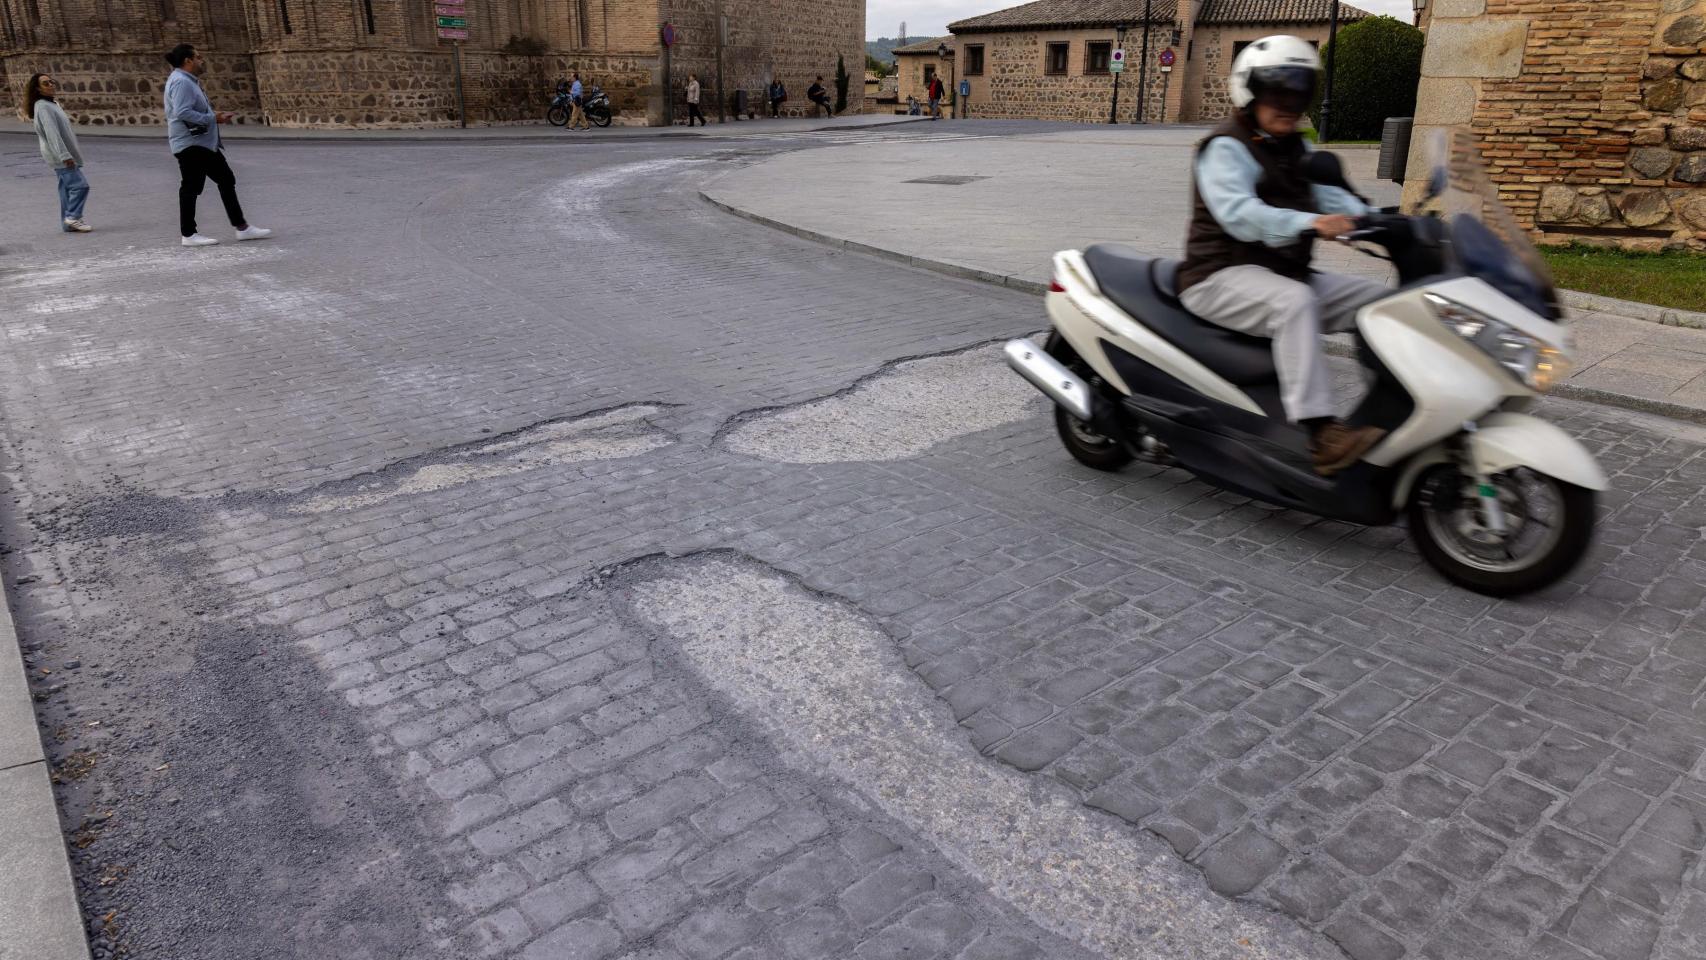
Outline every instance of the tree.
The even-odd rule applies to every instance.
[[[839,114],[846,109],[850,78],[845,68],[844,56],[838,54],[838,60],[834,82],[836,89],[835,113]]]
[[[1414,116],[1424,41],[1423,32],[1390,16],[1366,18],[1340,29],[1333,44],[1323,51],[1324,64],[1331,53],[1334,63],[1334,84],[1330,136],[1336,140],[1380,139],[1386,118]],[[1319,97],[1309,113],[1317,130],[1322,125]]]
[[[865,59],[865,69],[880,78],[887,75],[887,65],[867,52]]]

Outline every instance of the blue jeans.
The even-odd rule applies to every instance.
[[[89,183],[78,167],[61,167],[54,168],[58,179],[58,189],[62,220],[81,220],[89,190]]]

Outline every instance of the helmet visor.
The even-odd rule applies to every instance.
[[[1309,108],[1314,98],[1318,80],[1318,71],[1304,66],[1287,65],[1259,67],[1252,71],[1249,80],[1249,87],[1256,102],[1285,112],[1301,114]]]

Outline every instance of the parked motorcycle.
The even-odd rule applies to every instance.
[[[588,120],[599,128],[607,127],[611,124],[613,113],[608,95],[598,86],[583,83],[582,108]],[[571,88],[567,80],[560,80],[554,97],[547,111],[547,119],[553,125],[561,127],[568,124],[572,116],[573,103],[569,92]]]
[[[1393,523],[1402,511],[1419,552],[1446,579],[1480,593],[1505,597],[1545,587],[1565,575],[1586,552],[1595,520],[1595,496],[1609,481],[1596,459],[1567,432],[1526,412],[1570,368],[1570,342],[1549,272],[1524,232],[1499,201],[1466,133],[1439,138],[1428,194],[1429,215],[1413,217],[1387,212],[1362,218],[1348,240],[1383,248],[1399,274],[1400,288],[1358,312],[1358,355],[1373,384],[1348,421],[1389,431],[1358,463],[1330,479],[1313,472],[1306,431],[1285,421],[1270,341],[1229,331],[1189,314],[1175,295],[1176,261],[1147,257],[1128,247],[1106,243],[1057,253],[1046,307],[1053,329],[1043,347],[1022,338],[1006,344],[1007,363],[1056,403],[1057,432],[1071,456],[1094,469],[1117,470],[1138,457],[1185,468],[1211,485],[1315,515],[1369,526]],[[1336,156],[1316,151],[1308,161],[1311,180],[1350,189]]]

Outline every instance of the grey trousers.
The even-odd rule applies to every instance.
[[[1188,310],[1205,320],[1242,333],[1271,338],[1282,390],[1281,399],[1289,421],[1294,422],[1335,415],[1331,379],[1320,336],[1353,329],[1357,312],[1363,306],[1391,293],[1383,283],[1341,274],[1313,273],[1308,283],[1290,280],[1260,266],[1245,265],[1222,269],[1185,291],[1180,300]]]

